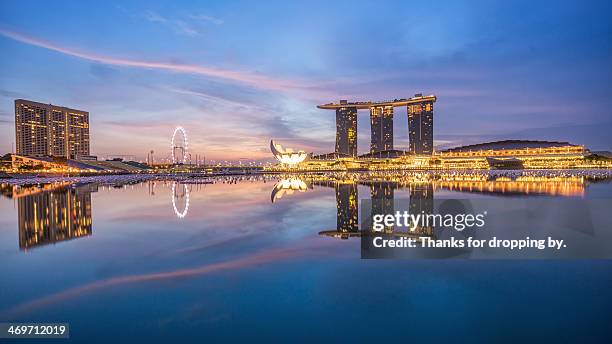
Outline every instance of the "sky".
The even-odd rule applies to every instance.
[[[159,160],[170,156],[170,141],[176,125],[186,128],[190,152],[214,160],[270,160],[269,139],[289,147],[317,153],[333,152],[335,139],[335,112],[317,109],[316,105],[344,99],[351,101],[384,100],[410,97],[417,93],[435,94],[434,143],[438,150],[459,145],[506,139],[531,139],[567,141],[596,150],[612,150],[612,4],[608,1],[199,1],[4,1],[0,4],[0,153],[10,152],[15,142],[14,99],[21,98],[90,111],[91,153],[98,156],[131,155],[143,160],[151,149]],[[407,110],[396,107],[394,123],[395,149],[408,149]],[[369,114],[366,109],[358,114],[358,149],[361,153],[369,151]]]

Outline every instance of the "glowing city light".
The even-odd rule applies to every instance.
[[[172,163],[175,164],[179,162],[177,157],[175,155],[175,149],[182,149],[182,163],[186,163],[187,159],[188,141],[186,131],[182,126],[177,126],[174,131],[171,141],[171,149]],[[176,136],[179,131],[182,133],[183,141],[181,146],[177,146],[175,142],[176,140]]]
[[[297,152],[294,152],[293,149],[289,148],[284,149],[280,144],[275,144],[271,139],[270,146],[271,150],[275,158],[282,163],[290,166],[294,166],[302,162],[306,159],[307,155],[304,151],[301,150]]]
[[[282,198],[286,194],[291,195],[294,191],[305,192],[308,188],[307,184],[302,180],[298,178],[290,178],[288,179],[283,179],[278,182],[273,189],[271,196],[271,202],[273,203],[277,200]]]
[[[179,195],[178,193],[177,195],[177,190],[176,185],[178,184],[177,182],[173,182],[172,187],[172,194],[171,194],[173,210],[178,218],[183,218],[187,215],[189,207],[189,191],[187,185],[183,184],[179,184],[183,186],[183,193]],[[180,198],[185,198],[185,206],[182,212],[178,210],[177,203],[176,205],[176,200]]]

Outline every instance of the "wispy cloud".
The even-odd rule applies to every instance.
[[[145,15],[145,17],[148,21],[162,23],[167,23],[168,21],[166,18],[155,13],[150,11],[148,11]]]
[[[129,128],[138,129],[136,128],[143,129],[158,129],[162,130],[168,128],[168,124],[163,122],[148,120],[136,120],[138,121],[130,120],[102,120],[100,123],[104,125],[114,126],[118,128]]]
[[[261,112],[265,110],[262,107],[255,104],[251,104],[214,95],[199,91],[189,89],[172,87],[164,87],[163,89],[167,91],[183,95],[189,96],[193,96],[215,103],[222,105],[226,107],[234,108],[238,108],[248,110],[255,112]]]
[[[224,22],[223,20],[212,16],[201,14],[197,15],[191,15],[190,18],[202,21],[209,22],[213,24],[220,25],[224,24]]]
[[[162,70],[179,73],[184,73],[197,75],[235,82],[250,86],[255,88],[267,90],[282,91],[305,87],[305,85],[299,81],[275,78],[253,72],[227,69],[197,65],[172,62],[159,62],[127,59],[108,56],[82,51],[62,46],[40,39],[4,29],[0,29],[0,35],[14,40],[23,43],[57,52],[67,55],[104,64],[118,66]]]
[[[11,91],[2,89],[0,89],[0,96],[1,96],[9,98],[26,98],[26,96],[18,92]]]
[[[163,16],[151,11],[147,11],[144,16],[147,21],[154,23],[158,23],[163,25],[171,29],[176,33],[189,36],[194,36],[199,35],[200,32],[183,20],[177,19],[171,19]]]
[[[195,36],[199,34],[199,32],[194,28],[185,22],[181,20],[177,20],[173,22],[177,30],[177,32],[187,35],[191,36]]]

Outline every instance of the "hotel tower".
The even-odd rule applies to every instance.
[[[16,151],[18,155],[31,156],[53,156],[69,158],[73,159],[90,154],[89,130],[89,112],[63,107],[20,99],[16,99],[15,106]]]

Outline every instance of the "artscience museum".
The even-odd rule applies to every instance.
[[[304,161],[307,157],[307,153],[302,150],[296,152],[290,148],[284,148],[279,144],[275,144],[273,140],[270,140],[270,146],[271,150],[275,158],[283,164],[292,167]]]

